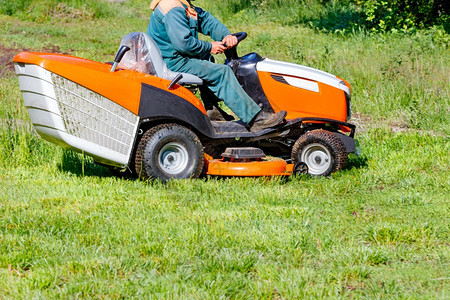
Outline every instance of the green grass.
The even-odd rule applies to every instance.
[[[41,23],[53,20],[65,22],[69,22],[74,20],[81,21],[89,20],[106,17],[110,17],[116,15],[118,6],[110,5],[105,5],[106,1],[100,0],[31,0],[17,0],[13,1],[5,0],[0,0],[0,13],[6,15],[15,16],[21,19],[30,20]]]
[[[304,177],[287,180],[258,178],[208,179],[171,182],[167,184],[120,179],[109,175],[106,170],[87,161],[83,177],[81,157],[47,144],[35,153],[42,161],[37,164],[22,164],[2,169],[0,180],[3,189],[1,194],[0,289],[5,297],[29,296],[38,297],[122,297],[135,296],[260,298],[334,297],[343,296],[446,298],[448,294],[448,163],[448,139],[420,134],[395,134],[383,129],[374,129],[360,137],[365,145],[363,158],[352,160],[352,168],[327,178],[313,179]]]
[[[114,177],[107,169],[94,164],[90,158],[57,147],[32,134],[27,124],[28,119],[15,75],[0,71],[0,255],[0,298],[145,298],[337,298],[341,297],[394,298],[448,298],[450,293],[448,200],[449,190],[449,70],[448,35],[438,28],[409,34],[400,33],[372,34],[362,31],[332,33],[307,26],[281,25],[260,15],[240,13],[225,16],[231,31],[249,31],[249,38],[240,45],[240,53],[255,51],[266,57],[308,65],[330,72],[348,80],[352,85],[354,113],[359,114],[357,135],[364,151],[361,157],[351,157],[349,168],[326,178],[208,178],[170,182],[166,184]],[[113,15],[94,16],[90,19],[39,20],[17,15],[10,16],[0,15],[0,47],[14,49],[52,49],[56,44],[60,51],[100,61],[111,61],[121,37],[131,31],[145,31],[149,13],[148,2],[132,0],[124,3],[107,4]],[[194,2],[211,7],[219,1],[198,1]],[[77,1],[73,8],[83,8],[82,1]]]

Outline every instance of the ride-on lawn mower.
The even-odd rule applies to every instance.
[[[123,38],[113,63],[103,63],[61,54],[20,52],[14,59],[15,68],[24,100],[34,127],[41,136],[51,142],[90,155],[96,162],[118,169],[135,171],[141,178],[157,178],[163,180],[197,177],[203,174],[227,176],[256,176],[289,175],[293,173],[308,173],[314,176],[326,176],[345,167],[349,153],[358,152],[354,138],[355,126],[347,122],[351,114],[350,87],[346,81],[325,72],[304,66],[267,59],[253,52],[239,58],[235,47],[226,51],[226,64],[232,68],[245,91],[263,109],[270,112],[287,111],[286,122],[274,128],[265,129],[259,132],[251,132],[245,123],[238,121],[213,121],[209,119],[202,103],[194,94],[203,81],[199,78],[190,74],[174,73],[168,69],[155,42],[146,33],[132,33]],[[239,43],[246,37],[246,33],[236,33]]]

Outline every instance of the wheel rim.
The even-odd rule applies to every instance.
[[[158,158],[158,162],[161,169],[168,174],[175,175],[183,171],[187,167],[189,160],[189,156],[186,148],[181,144],[176,142],[172,142],[163,146],[159,152]]]
[[[319,175],[323,174],[328,170],[332,163],[331,159],[331,155],[327,148],[322,145],[317,143],[312,144],[308,145],[303,149],[301,156],[301,161],[305,162],[308,166],[309,174],[314,175]]]

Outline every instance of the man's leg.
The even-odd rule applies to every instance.
[[[203,79],[210,90],[220,99],[244,122],[248,124],[256,115],[261,109],[245,92],[240,85],[231,68],[225,65],[221,65],[198,59],[189,59],[189,61],[183,65],[176,71],[188,73],[195,75]]]
[[[220,108],[219,104],[222,100],[217,97],[205,84],[199,87],[202,100],[208,115],[211,120],[220,121],[230,121],[235,119],[234,116],[230,115]]]

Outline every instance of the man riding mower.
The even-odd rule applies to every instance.
[[[254,52],[239,58],[235,46],[224,51],[227,58],[226,63],[212,77],[234,78],[248,99],[239,102],[235,92],[220,83],[212,84],[208,74],[203,78],[188,71],[181,62],[190,61],[213,64],[198,58],[173,57],[169,68],[155,37],[144,33],[132,33],[123,38],[113,65],[61,54],[20,52],[14,60],[24,101],[35,129],[44,138],[59,145],[92,156],[95,161],[116,169],[133,171],[143,178],[167,180],[198,177],[204,174],[223,176],[266,176],[308,173],[314,176],[326,176],[346,167],[348,153],[359,153],[354,137],[356,126],[347,122],[351,116],[350,86],[346,81],[323,71],[299,65],[264,58]],[[209,118],[204,105],[194,94],[205,85],[229,106],[241,120],[214,121]],[[262,120],[275,120],[255,127],[259,114],[267,114]],[[245,33],[232,34],[238,43],[247,37]],[[218,39],[222,42],[229,32],[224,32]],[[220,71],[234,76],[221,75]],[[201,42],[198,47],[208,47]],[[187,13],[183,5],[184,19]],[[196,8],[197,16],[202,14]],[[192,64],[192,69],[199,69]]]

